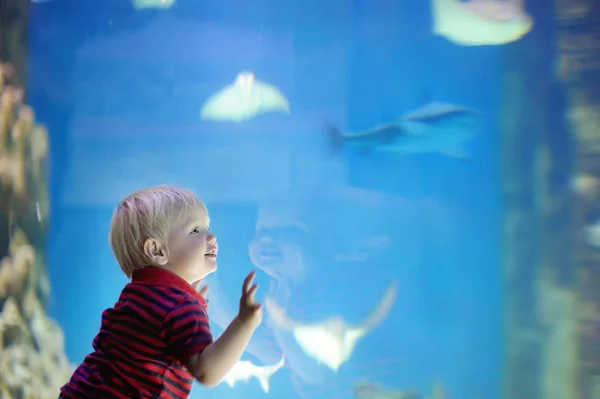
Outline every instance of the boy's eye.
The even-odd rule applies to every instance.
[[[197,234],[207,231],[205,232],[210,232],[210,227],[202,228],[196,227],[190,232],[193,234]]]

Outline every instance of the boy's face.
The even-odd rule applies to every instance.
[[[167,267],[172,271],[190,283],[200,280],[216,270],[217,266],[217,259],[218,245],[216,236],[209,231],[210,220],[206,211],[201,208],[196,208],[188,212],[175,222],[172,227],[167,242],[167,254],[168,260]]]

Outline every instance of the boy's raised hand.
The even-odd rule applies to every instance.
[[[240,301],[239,315],[243,320],[252,322],[258,325],[262,320],[262,306],[256,302],[255,294],[258,288],[258,285],[253,283],[256,273],[254,270],[244,279],[242,290],[242,295]]]

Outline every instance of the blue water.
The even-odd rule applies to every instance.
[[[136,189],[155,184],[181,184],[194,190],[207,203],[220,245],[219,271],[211,278],[211,310],[218,302],[220,311],[210,319],[216,334],[235,309],[241,280],[252,268],[259,269],[260,297],[281,295],[274,281],[289,285],[289,310],[299,320],[315,323],[337,315],[356,325],[365,319],[393,280],[400,287],[394,307],[383,323],[358,343],[352,357],[335,373],[311,360],[290,338],[276,336],[265,321],[243,358],[259,364],[274,362],[281,351],[294,361],[271,378],[271,398],[353,398],[352,385],[365,378],[387,389],[419,391],[428,398],[434,382],[442,383],[450,398],[501,398],[503,379],[503,305],[500,227],[498,128],[499,85],[506,47],[460,47],[432,34],[428,2],[380,0],[374,1],[203,1],[181,0],[170,10],[134,11],[126,0],[56,1],[31,6],[29,100],[51,131],[52,229],[47,251],[53,292],[49,311],[65,329],[67,355],[78,364],[90,350],[104,309],[114,304],[126,281],[107,242],[111,213],[119,199]],[[326,152],[322,128],[328,120],[359,131],[418,107],[426,98],[468,106],[485,115],[482,133],[468,146],[469,160],[458,160],[438,154],[399,156],[392,154],[343,152],[333,155]],[[246,69],[281,89],[291,102],[292,115],[263,115],[240,125],[203,123],[199,116],[203,100]],[[210,389],[195,387],[193,398],[264,398],[256,380]],[[260,257],[261,245],[273,241],[286,250],[275,266]],[[297,273],[305,279],[291,283]]]

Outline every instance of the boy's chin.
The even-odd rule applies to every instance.
[[[205,262],[202,269],[203,269],[202,275],[203,274],[202,278],[203,278],[217,270],[217,265],[216,261],[208,263],[209,262]]]

